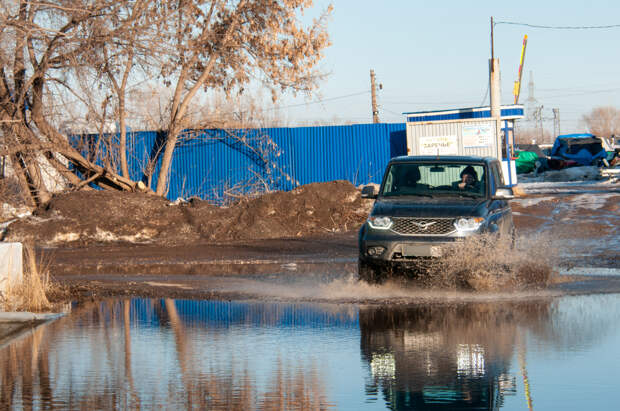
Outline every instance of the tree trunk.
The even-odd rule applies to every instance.
[[[52,144],[56,147],[55,151],[61,154],[71,162],[81,171],[101,175],[94,182],[104,188],[111,188],[119,190],[131,191],[135,191],[136,182],[116,174],[97,165],[83,157],[76,149],[70,146],[65,136],[61,134],[52,126],[47,121],[43,113],[42,88],[43,90],[43,82],[39,79],[34,81],[33,85],[32,114],[32,119],[40,132],[46,136]]]
[[[61,162],[57,159],[53,153],[48,151],[45,155],[49,163],[70,183],[74,186],[78,186],[82,180],[74,173],[70,170]],[[92,190],[92,187],[86,186],[82,189]]]
[[[168,178],[173,154],[178,138],[179,134],[183,128],[183,123],[187,109],[191,101],[198,91],[202,88],[221,54],[226,47],[231,35],[234,31],[239,23],[240,11],[245,7],[246,1],[242,0],[236,7],[236,11],[229,24],[224,35],[220,40],[218,52],[214,52],[210,57],[198,79],[194,83],[187,95],[181,98],[182,90],[188,77],[189,69],[197,61],[198,57],[197,50],[192,58],[185,62],[178,79],[171,111],[171,120],[165,145],[164,155],[162,161],[157,183],[156,194],[163,196],[167,190],[168,184]]]
[[[127,150],[126,145],[127,141],[126,130],[125,107],[125,100],[124,95],[121,95],[119,101],[119,119],[120,135],[119,150],[122,176],[128,179],[130,178],[128,167],[127,156]]]
[[[12,164],[23,192],[29,196],[28,202],[33,206],[38,206],[46,204],[52,198],[44,182],[41,169],[43,158],[38,155],[40,146],[42,142],[37,139],[21,118],[10,127],[3,127],[2,132],[4,135],[7,146],[14,150],[11,154],[11,158]]]
[[[11,160],[11,164],[14,172],[16,176],[21,189],[22,194],[27,205],[31,207],[36,207],[36,202],[31,192],[30,187],[23,168],[22,163],[19,158],[19,153],[16,153],[10,156]]]
[[[157,182],[156,193],[158,195],[163,196],[167,193],[168,189],[168,178],[173,154],[178,138],[178,133],[175,129],[171,128],[168,133],[169,133],[166,139],[165,147]]]
[[[31,191],[38,207],[47,204],[51,199],[51,195],[47,188],[41,172],[41,166],[42,168],[41,160],[36,153],[31,153],[26,156],[25,155],[27,175],[31,187]]]

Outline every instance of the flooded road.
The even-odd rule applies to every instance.
[[[541,189],[533,195],[513,201],[512,208],[520,235],[516,250],[524,256],[508,262],[532,262],[535,267],[550,266],[555,272],[547,287],[495,287],[493,291],[467,292],[454,289],[406,287],[396,281],[376,286],[357,281],[357,239],[354,232],[311,238],[250,241],[222,244],[191,244],[163,248],[155,244],[82,246],[40,249],[42,255],[50,256],[52,272],[74,302],[66,316],[52,323],[16,330],[20,337],[0,341],[0,409],[173,409],[258,410],[335,409],[341,410],[470,409],[526,410],[531,409],[617,409],[617,390],[620,377],[620,252],[617,234],[620,223],[617,189],[592,197],[577,192],[551,193]],[[549,238],[547,246],[540,247],[536,236]],[[496,250],[490,256],[512,257]]]
[[[391,305],[351,303],[332,303],[147,299],[114,299],[74,304],[68,315],[52,323],[41,325],[0,348],[0,408],[35,409],[155,409],[378,409],[614,409],[617,405],[617,386],[620,379],[620,294],[552,297],[536,296],[513,301],[460,301]]]

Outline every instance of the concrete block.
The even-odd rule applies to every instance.
[[[19,284],[23,279],[23,247],[21,243],[6,243],[0,242],[0,292],[4,292],[10,284]]]

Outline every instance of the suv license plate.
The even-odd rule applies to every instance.
[[[437,246],[428,245],[422,244],[410,244],[408,245],[403,245],[402,250],[403,256],[408,257],[441,257],[442,253],[441,247]]]

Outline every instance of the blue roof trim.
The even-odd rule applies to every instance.
[[[407,115],[407,122],[424,122],[437,121],[456,120],[482,118],[491,118],[490,107],[476,107],[474,108],[468,108],[453,110],[447,110],[423,112],[411,113],[402,113]],[[524,113],[523,106],[514,105],[512,106],[505,106],[501,108],[501,118],[518,118],[523,117]]]

